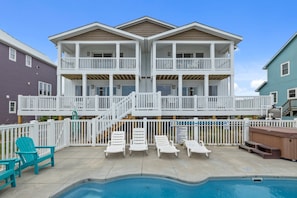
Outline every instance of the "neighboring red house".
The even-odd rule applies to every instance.
[[[46,56],[40,52],[21,42],[0,29],[0,113],[0,124],[12,124],[18,122],[17,107],[18,95],[56,95],[57,80],[56,73],[57,66]],[[35,118],[30,116],[23,119],[22,122],[27,122]]]

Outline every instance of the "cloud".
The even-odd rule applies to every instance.
[[[256,89],[261,85],[262,85],[265,80],[261,79],[257,80],[252,80],[250,84],[250,87],[254,89]]]
[[[259,95],[259,93],[254,91],[265,81],[267,71],[263,70],[262,65],[267,61],[246,61],[240,60],[242,61],[237,62],[234,69],[235,69],[234,80],[235,81],[234,86],[234,92],[235,96],[255,96]]]
[[[256,90],[249,87],[244,85],[240,86],[238,85],[240,84],[234,83],[234,95],[237,96],[256,96],[260,95],[256,92],[254,91]]]

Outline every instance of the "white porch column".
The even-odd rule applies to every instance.
[[[120,60],[120,43],[116,43],[116,70],[119,70]]]
[[[209,75],[204,75],[204,89],[205,103],[205,108],[209,109],[208,108],[208,104],[209,90]]]
[[[183,79],[183,75],[181,74],[179,75],[178,76],[178,96],[181,97],[182,95],[182,88],[183,84],[182,79],[183,81],[182,77]]]
[[[83,97],[87,96],[87,74],[83,74],[82,77],[82,95]]]
[[[212,70],[215,70],[215,47],[214,43],[211,43],[210,47],[210,51],[211,65]]]
[[[109,77],[109,92],[110,106],[111,108],[113,105],[113,74],[110,74]]]
[[[62,95],[62,78],[60,74],[57,74],[57,94],[55,95],[60,96]]]
[[[230,76],[230,95],[233,96],[234,96],[234,44],[235,43],[231,42],[229,47],[230,59],[230,68],[231,66],[230,71],[232,72]]]
[[[135,92],[138,93],[139,93],[139,75],[135,75]]]
[[[183,75],[181,74],[179,75],[178,76],[178,94],[179,98],[178,96],[179,100],[179,108],[182,108],[182,91],[183,85],[182,81],[183,79]]]
[[[155,93],[156,93],[157,88],[156,85],[156,75],[153,75],[152,78],[152,82],[153,80],[152,85],[152,92]]]
[[[58,66],[57,70],[59,71],[62,67],[62,60],[61,62],[62,54],[62,46],[60,42],[59,41],[57,45],[58,47],[57,53],[59,54],[57,54],[58,60]]]
[[[230,61],[231,71],[234,71],[233,67],[234,69],[234,42],[231,42],[229,47]]]
[[[208,97],[209,95],[209,75],[207,74],[208,75],[204,75],[204,96]]]
[[[234,74],[233,74],[231,75],[230,76],[230,96],[232,96],[233,98],[234,94]]]
[[[79,69],[79,56],[80,52],[79,49],[79,43],[75,43],[75,63],[76,69]]]
[[[59,111],[60,103],[60,97],[62,94],[62,85],[63,87],[62,82],[62,76],[59,74],[57,74],[57,92],[56,96],[57,94],[56,101],[56,110]]]
[[[176,43],[173,43],[172,46],[172,54],[173,66],[173,70],[176,70]]]
[[[156,70],[156,44],[157,43],[153,42],[153,49],[152,54],[153,52],[152,57],[152,75],[155,76]]]
[[[112,99],[113,93],[113,74],[110,74],[109,77],[109,95]]]
[[[135,50],[136,64],[136,70],[138,74],[138,76],[141,74],[139,62],[140,58],[140,50],[138,41],[135,45]]]

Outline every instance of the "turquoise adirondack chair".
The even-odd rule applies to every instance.
[[[0,168],[2,164],[2,166],[5,166],[5,169],[1,171],[0,172],[0,190],[4,189],[6,186],[11,185],[11,187],[16,187],[16,180],[14,166],[15,168],[15,159],[10,159],[12,160],[0,160]]]
[[[39,169],[43,168],[49,165],[54,166],[54,156],[55,146],[35,146],[33,141],[32,138],[26,137],[21,137],[16,140],[16,144],[18,148],[18,151],[16,152],[19,156],[21,160],[21,170],[22,170],[30,166],[34,166],[34,173],[37,174],[39,173]],[[39,149],[49,149],[50,152],[43,155],[39,155],[37,150]],[[39,166],[38,164],[46,160],[51,160],[47,163],[43,164]]]

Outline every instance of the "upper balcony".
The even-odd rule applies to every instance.
[[[98,69],[107,70],[119,70],[117,71],[124,70],[135,70],[137,65],[136,66],[137,59],[135,58],[112,58],[114,57],[109,58],[91,57],[93,58],[87,57],[79,57],[78,59],[75,57],[63,57],[65,58],[61,58],[61,70],[85,70],[83,69],[94,70]]]
[[[224,71],[230,71],[231,69],[231,59],[229,58],[214,58],[214,61],[210,58],[180,58],[176,59],[170,58],[157,58],[156,61],[156,69],[157,71],[168,70],[174,70],[172,71],[181,70],[188,70],[213,71],[219,71],[217,70]],[[212,62],[214,62],[213,66]]]
[[[153,68],[156,74],[168,74],[168,72],[176,73],[177,72],[187,74],[192,73],[190,74],[197,73],[195,74],[208,73],[229,74],[233,72],[234,47],[234,43],[229,41],[166,41],[156,41],[153,45],[153,52],[154,56],[153,61]]]
[[[82,41],[64,41],[59,44],[59,64],[58,71],[63,73],[64,72],[76,72],[80,71],[87,72],[85,71],[94,72],[122,72],[124,71],[129,72],[133,71],[138,72],[140,67],[139,66],[139,43],[134,41],[94,41],[90,42]]]

